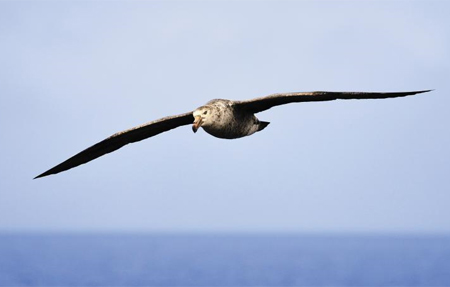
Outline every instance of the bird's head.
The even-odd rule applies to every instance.
[[[203,126],[207,126],[211,123],[212,119],[211,114],[212,116],[212,108],[208,106],[202,106],[197,109],[193,112],[194,120],[192,128],[194,133],[197,132],[198,129]]]

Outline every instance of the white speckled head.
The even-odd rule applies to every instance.
[[[200,127],[207,126],[208,126],[212,124],[212,111],[213,109],[209,106],[204,106],[197,108],[193,113],[194,119],[195,117],[192,129],[193,127],[194,134]]]

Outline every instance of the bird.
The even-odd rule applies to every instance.
[[[217,138],[226,139],[236,139],[251,135],[264,129],[270,124],[266,121],[261,121],[254,115],[276,106],[293,103],[355,99],[381,99],[403,97],[433,91],[431,90],[421,90],[417,91],[397,92],[336,92],[324,91],[304,92],[278,93],[249,100],[238,101],[223,99],[214,99],[192,111],[185,113],[166,117],[156,120],[116,133],[84,150],[34,178],[35,179],[62,172],[86,163],[111,152],[115,151],[128,144],[140,141],[181,126],[192,124],[192,129],[195,134],[200,127],[209,134]]]

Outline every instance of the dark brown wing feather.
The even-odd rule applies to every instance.
[[[432,91],[430,90],[423,90],[421,91],[397,92],[330,92],[324,91],[284,93],[274,94],[264,97],[257,98],[245,101],[235,101],[234,104],[238,107],[254,113],[262,112],[275,106],[291,103],[298,102],[328,101],[339,99],[379,99],[401,97]]]
[[[192,123],[194,119],[191,111],[188,113],[167,117],[144,124],[115,134],[96,144],[86,149],[47,171],[35,177],[35,179],[49,175],[58,173],[72,168],[88,162],[108,153],[112,152],[130,143],[136,142],[170,130],[183,125],[187,125]]]

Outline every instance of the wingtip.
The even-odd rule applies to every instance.
[[[39,175],[33,178],[33,180],[40,178],[44,176],[46,176],[42,174],[40,175]]]
[[[426,90],[416,91],[416,93],[424,93],[434,91],[434,89],[430,89]]]
[[[33,180],[47,176],[53,173],[49,173],[48,171],[43,173],[39,175],[37,175],[37,176],[33,178]]]

